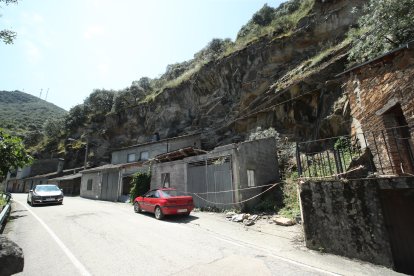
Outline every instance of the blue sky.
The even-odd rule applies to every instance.
[[[0,10],[0,29],[11,29],[19,33],[13,45],[6,45],[0,42],[0,90],[18,90],[38,96],[43,88],[42,99],[44,99],[49,88],[47,100],[67,110],[80,103],[96,88],[113,89],[117,90],[129,86],[131,82],[145,76],[153,78],[163,73],[167,65],[190,59],[213,38],[230,38],[234,40],[240,27],[248,21],[254,13],[266,3],[274,7],[280,4],[282,0],[102,0],[20,0],[17,5],[3,6]]]

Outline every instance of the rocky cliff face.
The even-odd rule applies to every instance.
[[[258,126],[264,128],[273,127],[283,135],[297,139],[308,139],[342,134],[347,131],[349,117],[346,98],[342,95],[341,82],[334,77],[344,70],[347,46],[344,37],[349,28],[357,19],[357,15],[352,13],[353,7],[362,6],[363,0],[317,0],[310,15],[299,21],[297,31],[281,37],[263,37],[244,48],[216,62],[209,62],[188,80],[182,83],[177,87],[165,90],[151,102],[132,107],[116,114],[107,115],[104,126],[94,126],[101,132],[90,139],[101,140],[108,147],[118,147],[146,141],[155,132],[159,132],[162,138],[197,132],[202,132],[204,148],[209,149],[215,146],[244,140],[247,135]],[[109,150],[100,148],[100,155],[105,155]]]

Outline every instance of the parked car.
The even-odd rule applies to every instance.
[[[164,188],[158,189],[151,190],[144,195],[136,197],[134,201],[134,211],[138,213],[142,211],[154,213],[156,219],[162,219],[166,215],[174,215],[178,214],[183,215],[189,215],[192,210],[194,209],[194,205],[192,196],[185,195],[183,196],[178,194],[177,190],[170,188]]]
[[[27,203],[28,203],[32,206],[34,206],[40,204],[44,204],[55,203],[62,204],[63,202],[64,195],[62,190],[56,185],[52,184],[46,184],[42,185],[36,185],[34,189],[30,190],[27,197]]]

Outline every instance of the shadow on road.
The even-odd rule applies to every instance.
[[[26,217],[27,216],[26,212],[28,211],[26,210],[14,210],[14,211],[12,210],[8,218],[9,221],[12,221],[22,217]]]
[[[190,214],[189,216],[177,215],[169,215],[164,217],[162,221],[168,222],[171,223],[188,223],[198,219],[200,219],[196,216],[194,216]],[[142,212],[136,215],[142,215],[153,218],[155,220],[154,214],[147,212]]]
[[[62,204],[54,203],[50,203],[48,204],[40,204],[33,206],[30,207],[35,208],[41,208],[46,207],[55,206],[59,207],[57,206],[62,206]]]

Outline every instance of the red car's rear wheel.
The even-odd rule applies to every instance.
[[[158,206],[156,206],[155,211],[155,218],[159,220],[163,219],[164,215],[162,212],[161,208]]]

